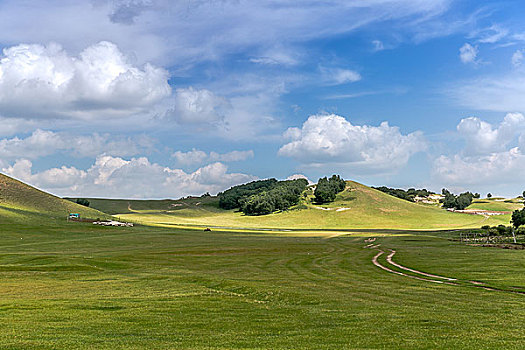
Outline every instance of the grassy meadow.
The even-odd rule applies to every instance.
[[[507,211],[511,212],[523,208],[524,205],[523,200],[513,199],[502,199],[498,200],[488,199],[477,199],[479,200],[474,200],[472,204],[467,209],[477,209],[493,211]]]
[[[459,233],[454,226],[474,225],[482,217],[451,213],[402,201],[354,183],[332,204],[317,210],[306,198],[307,208],[263,217],[238,217],[238,213],[218,210],[214,198],[193,198],[177,201],[89,200],[98,208],[143,222],[151,215],[151,225],[118,228],[66,221],[62,211],[81,211],[82,215],[106,215],[93,209],[84,208],[6,178],[1,192],[0,234],[0,349],[364,349],[519,349],[525,341],[525,251],[474,246],[458,242]],[[161,223],[158,218],[191,219],[193,223],[266,225],[280,227],[299,226],[296,230],[255,232],[239,228],[206,232],[194,225],[192,229]],[[417,216],[429,228],[440,219],[451,225],[454,230],[410,230],[370,228],[396,222],[401,217],[403,226],[417,226]],[[456,279],[449,284],[432,281],[433,277],[422,277],[421,272]],[[393,260],[398,266],[392,264],[387,254],[394,252]],[[348,229],[350,220],[355,220],[356,227]],[[352,209],[337,212],[344,206]]]
[[[159,227],[109,228],[80,223],[52,224],[46,225],[3,225],[0,249],[0,348],[48,348],[251,349],[429,348],[440,349],[463,348],[478,349],[519,348],[525,340],[525,295],[504,291],[491,291],[469,285],[446,285],[430,283],[388,273],[373,265],[371,261],[377,250],[364,248],[367,237],[376,237],[382,249],[397,249],[396,262],[427,272],[468,280],[474,279],[502,289],[525,291],[525,255],[520,251],[468,246],[449,240],[455,233],[415,232],[362,232],[330,238],[292,236],[275,233],[259,234],[171,229]]]
[[[267,228],[296,230],[319,229],[385,229],[428,230],[473,228],[488,225],[509,224],[510,215],[495,216],[488,218],[478,215],[451,213],[434,206],[412,203],[386,194],[358,183],[349,181],[346,189],[338,195],[334,202],[326,205],[317,205],[312,203],[312,194],[296,207],[284,212],[261,216],[248,216],[233,210],[223,210],[218,207],[217,199],[213,197],[193,198],[174,201],[136,201],[92,199],[92,206],[103,211],[117,215],[123,219],[153,225],[185,227],[213,227],[225,229],[237,228],[244,229],[260,229]],[[524,205],[514,203],[515,207]]]

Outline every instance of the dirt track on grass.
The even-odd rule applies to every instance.
[[[444,284],[458,286],[462,285],[464,286],[469,285],[491,291],[507,292],[509,293],[525,295],[524,291],[505,289],[489,286],[482,282],[468,280],[460,281],[456,279],[427,273],[403,266],[393,261],[392,259],[396,252],[395,250],[390,250],[390,254],[386,257],[386,261],[391,265],[396,267],[401,270],[408,271],[419,276],[411,275],[398,271],[392,269],[378,262],[378,258],[385,254],[384,250],[379,250],[377,254],[372,258],[372,263],[376,266],[387,272],[410,278],[422,281],[440,284]],[[378,247],[381,245],[370,246],[370,245],[363,247],[373,249]],[[423,278],[428,277],[430,278]]]
[[[373,264],[382,269],[388,272],[392,273],[406,277],[429,282],[441,284],[445,283],[448,284],[455,284],[455,283],[438,280],[428,279],[416,276],[409,275],[402,272],[396,271],[389,268],[379,263],[377,259],[382,255],[384,254],[384,251],[380,250],[374,257],[372,260]],[[396,253],[393,250],[387,258],[387,260],[390,264],[391,258],[391,257]],[[405,268],[403,269],[413,272],[417,270],[407,269],[409,268]],[[393,265],[398,267],[401,266],[396,264],[396,265]],[[421,274],[428,275],[424,273],[423,273]]]
[[[413,273],[422,275],[428,277],[446,280],[450,281],[454,281],[457,279],[453,278],[445,277],[431,274],[420,271],[403,266],[394,262],[392,259],[396,252],[395,250],[390,250],[392,253],[388,255],[387,260],[390,264],[399,268],[403,270],[412,272]]]

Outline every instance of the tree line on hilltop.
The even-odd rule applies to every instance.
[[[426,189],[419,189],[411,188],[407,190],[392,188],[391,188],[385,186],[373,187],[372,188],[388,194],[392,196],[412,202],[415,202],[415,197],[427,197],[435,193],[430,191]]]
[[[259,180],[244,184],[235,186],[223,192],[218,194],[219,200],[219,207],[223,209],[238,209],[247,215],[264,215],[288,209],[293,206],[299,204],[302,196],[308,185],[308,181],[304,179],[288,180],[280,181],[273,179]],[[334,175],[329,178],[326,177],[319,179],[318,183],[314,192],[314,202],[319,204],[332,202],[338,193],[344,190],[346,183],[339,175]]]
[[[455,195],[446,189],[442,189],[442,195],[445,197],[440,200],[444,209],[453,208],[451,209],[462,210],[469,206],[474,198],[481,198],[479,193],[474,194],[470,192],[465,192],[458,195]],[[412,202],[415,202],[415,197],[427,197],[435,194],[435,193],[426,189],[419,189],[411,188],[407,190],[386,187],[387,186],[371,187],[392,196]]]

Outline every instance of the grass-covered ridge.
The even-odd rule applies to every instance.
[[[296,206],[289,210],[259,217],[247,216],[234,210],[223,210],[219,208],[217,198],[213,197],[192,198],[173,201],[138,201],[90,200],[93,207],[116,214],[127,220],[135,220],[143,223],[203,227],[207,226],[229,228],[265,228],[288,229],[350,229],[357,228],[390,229],[439,229],[477,227],[484,225],[509,224],[510,215],[506,215],[488,218],[478,215],[451,213],[436,207],[417,204],[396,198],[353,181],[348,181],[346,189],[338,194],[334,202],[321,205],[315,204],[313,200],[313,192],[311,188],[306,192],[307,196]]]
[[[106,215],[97,210],[79,205],[70,201],[49,194],[5,175],[0,174],[0,216],[2,222],[11,221],[43,220],[53,218],[66,219],[69,213],[79,213],[81,217],[98,218],[106,217]]]
[[[472,203],[467,209],[487,210],[492,211],[504,211],[508,212],[523,208],[524,204],[522,200],[518,199],[497,199],[499,200],[491,199],[480,199],[472,201]]]

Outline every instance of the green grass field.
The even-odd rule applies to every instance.
[[[523,202],[516,199],[502,200],[495,200],[482,199],[478,200],[474,200],[472,204],[467,209],[477,209],[493,211],[512,211],[523,208],[524,204]]]
[[[525,292],[525,254],[521,251],[466,246],[448,239],[450,233],[412,233],[384,234],[377,232],[353,234],[331,238],[282,236],[278,234],[258,234],[169,229],[160,227],[108,228],[79,223],[44,225],[3,225],[0,249],[0,348],[47,348],[250,349],[339,349],[343,348],[480,349],[520,348],[525,340],[525,295],[501,291],[491,291],[467,285],[452,286],[430,283],[388,273],[373,265],[371,261],[377,250],[364,248],[366,237],[376,237],[382,249],[397,249],[396,261],[411,268],[451,277],[485,282],[489,286]]]
[[[193,229],[182,229],[176,226],[101,227],[86,223],[67,222],[62,215],[63,208],[87,210],[84,215],[100,212],[70,206],[62,200],[6,180],[4,188],[0,190],[8,215],[16,204],[29,210],[19,209],[13,218],[0,211],[0,349],[392,349],[520,349],[525,341],[525,251],[473,246],[457,242],[458,231],[411,231],[358,228],[331,232],[318,229],[266,233]],[[378,210],[391,220],[385,209],[397,210],[411,224],[418,210],[447,218],[472,218],[466,215],[452,214],[382,196],[357,184],[330,207],[368,208],[376,214]],[[142,201],[141,211],[134,212],[135,201],[101,201],[109,209],[130,209],[132,218],[157,215],[163,204],[171,210],[185,212],[201,220],[200,210],[235,217],[236,213],[219,211],[212,197],[162,203]],[[422,272],[456,279],[451,284],[431,282],[439,277],[425,277]],[[340,214],[352,211],[335,212],[309,208],[296,213]],[[44,210],[33,210],[29,198],[37,199]],[[11,195],[7,187],[16,188],[23,198]],[[395,249],[394,264],[388,261],[387,254]],[[312,226],[322,225],[313,221],[330,219],[312,216]],[[372,263],[375,256],[379,265],[390,269],[386,271]]]
[[[91,200],[95,208],[117,215],[125,220],[157,225],[175,225],[179,227],[203,227],[255,229],[259,228],[290,229],[352,229],[357,228],[427,230],[454,228],[472,228],[487,225],[509,224],[510,214],[488,218],[478,215],[451,213],[437,207],[413,203],[393,197],[355,182],[348,182],[348,188],[338,195],[335,202],[323,206],[312,204],[310,200],[301,204],[295,209],[263,216],[247,216],[232,210],[219,210],[216,198],[194,198],[176,201],[133,201],[111,200]]]

